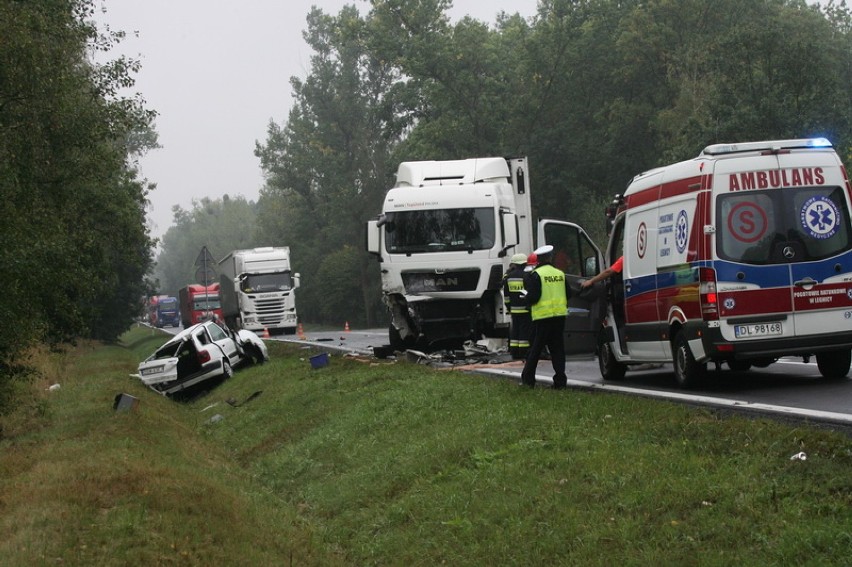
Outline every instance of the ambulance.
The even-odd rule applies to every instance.
[[[820,374],[828,380],[846,377],[852,360],[852,228],[850,216],[852,193],[844,166],[829,141],[820,138],[709,145],[694,159],[655,169],[636,176],[616,202],[609,243],[604,258],[587,253],[582,268],[588,271],[623,257],[623,272],[572,296],[569,320],[581,314],[585,333],[596,327],[599,368],[605,380],[620,380],[632,364],[672,363],[677,384],[688,389],[702,383],[708,362],[737,371],[766,366],[785,356],[801,357],[806,362],[815,357]],[[578,233],[576,228],[560,222],[549,231]]]

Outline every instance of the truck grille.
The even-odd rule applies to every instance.
[[[448,292],[475,291],[479,282],[480,272],[479,268],[474,270],[454,271],[438,274],[433,271],[425,271],[421,272],[413,271],[402,273],[402,278],[406,293],[413,294],[425,292]]]
[[[255,303],[258,320],[262,325],[271,325],[280,323],[283,320],[285,311],[285,302],[283,298],[272,298],[270,299],[256,299]]]

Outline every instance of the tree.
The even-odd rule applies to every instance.
[[[0,3],[0,140],[0,217],[0,263],[11,280],[0,296],[0,382],[10,377],[5,371],[23,349],[42,339],[54,343],[81,337],[114,340],[140,311],[145,275],[151,264],[151,242],[144,221],[148,185],[139,178],[131,160],[157,142],[150,125],[154,114],[144,109],[140,99],[127,99],[116,96],[121,87],[132,85],[133,62],[124,61],[98,67],[87,59],[90,48],[108,49],[121,36],[113,34],[101,35],[88,21],[94,4],[87,0],[41,0]]]
[[[154,286],[156,293],[177,296],[179,289],[187,285],[200,283],[195,276],[197,269],[195,262],[202,247],[206,246],[215,259],[219,260],[232,250],[277,245],[269,239],[261,238],[257,233],[257,204],[242,197],[231,198],[226,194],[222,199],[212,200],[208,198],[193,201],[193,209],[187,211],[178,206],[173,207],[174,223],[163,236],[161,250],[157,258]]]

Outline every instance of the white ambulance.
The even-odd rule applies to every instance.
[[[740,371],[769,365],[782,356],[814,357],[824,378],[844,378],[852,360],[852,226],[850,222],[852,191],[843,165],[829,142],[823,138],[710,145],[696,158],[636,175],[619,201],[606,254],[607,266],[623,256],[623,273],[573,296],[565,344],[572,344],[572,329],[587,334],[596,328],[600,370],[605,379],[618,381],[632,364],[673,362],[676,381],[685,388],[700,384],[708,361]],[[549,236],[579,243],[589,239],[569,223],[552,223]],[[586,276],[602,261],[593,254],[586,254],[574,280]]]

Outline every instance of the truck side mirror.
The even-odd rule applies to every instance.
[[[504,250],[508,248],[519,244],[518,237],[517,217],[514,213],[506,212],[501,213],[501,222],[503,230],[503,248]]]
[[[293,289],[296,289],[300,287],[300,273],[295,273],[293,276]]]
[[[380,239],[380,229],[378,220],[372,220],[367,222],[366,227],[366,251],[372,254],[381,256]]]

